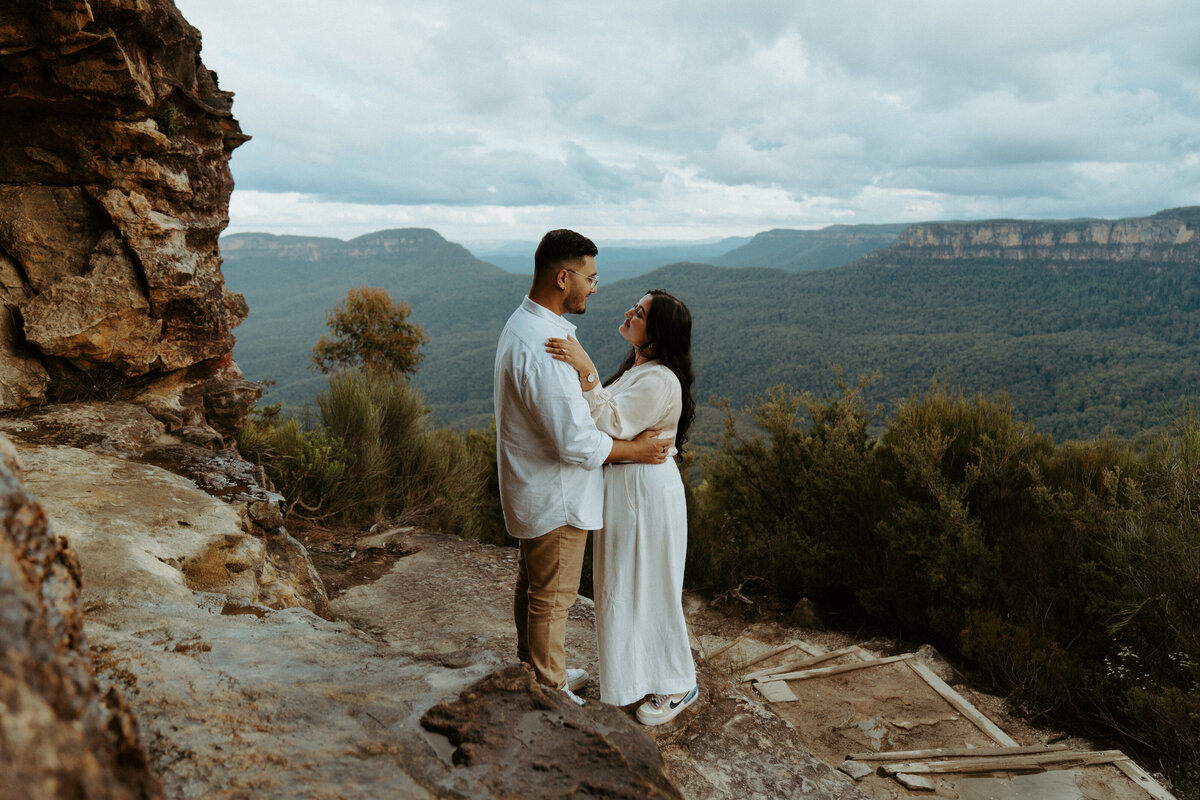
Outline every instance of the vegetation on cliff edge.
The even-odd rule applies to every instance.
[[[723,590],[752,575],[765,579],[779,596],[794,601],[805,596],[824,609],[856,616],[905,639],[933,642],[993,687],[1007,693],[1027,714],[1117,743],[1171,775],[1184,793],[1200,790],[1200,632],[1195,623],[1200,617],[1200,414],[1191,407],[1143,453],[1114,438],[1063,444],[1015,419],[1007,398],[965,397],[937,385],[905,401],[879,437],[873,437],[862,385],[842,385],[840,396],[825,401],[785,388],[774,389],[745,408],[758,424],[754,433],[741,433],[728,406],[725,440],[718,451],[699,460],[699,483],[692,489],[688,573],[692,585]]]

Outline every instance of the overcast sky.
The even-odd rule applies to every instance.
[[[230,232],[258,231],[349,238],[388,227],[432,227],[451,240],[536,239],[548,228],[573,227],[598,239],[690,239],[755,233],[772,228],[951,219],[1139,216],[1200,201],[1200,2],[1178,0],[969,3],[962,0],[887,2],[609,0],[601,3],[519,0],[175,0],[203,36],[202,60],[236,96],[233,111],[251,140],[234,152]]]

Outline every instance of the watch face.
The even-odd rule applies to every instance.
[[[591,382],[596,380],[596,374],[594,373],[590,373],[586,378],[586,382]]]

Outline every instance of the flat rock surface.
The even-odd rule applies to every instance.
[[[487,546],[440,534],[418,533],[407,538],[405,546],[418,551],[397,561],[390,572],[371,584],[354,587],[331,601],[332,612],[363,630],[370,630],[395,649],[437,667],[466,669],[477,664],[499,668],[515,662],[515,632],[511,614],[512,588],[516,572],[516,549]],[[673,784],[688,798],[862,798],[851,779],[809,753],[790,726],[742,691],[729,677],[706,666],[699,660],[700,701],[668,725],[643,729],[657,742]],[[597,659],[593,606],[583,597],[570,611],[567,634],[567,662],[595,673]],[[611,710],[600,705],[595,681],[577,693],[602,714]],[[636,705],[621,709],[632,725]]]

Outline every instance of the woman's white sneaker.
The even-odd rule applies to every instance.
[[[639,721],[645,725],[652,726],[664,724],[672,719],[697,699],[699,693],[698,686],[694,686],[691,690],[681,693],[666,695],[657,694],[652,696],[639,707],[636,714]]]

